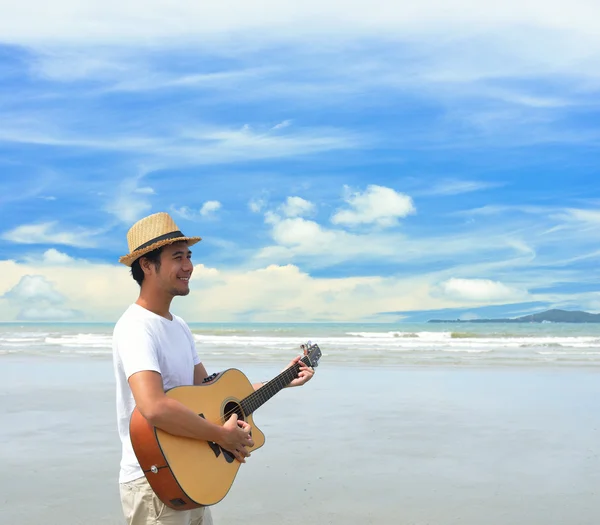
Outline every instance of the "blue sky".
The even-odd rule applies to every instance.
[[[113,321],[136,295],[136,285],[116,259],[127,252],[125,234],[134,221],[157,210],[170,212],[184,233],[204,237],[194,250],[193,300],[182,300],[174,307],[191,321],[387,321],[425,319],[441,312],[449,318],[518,315],[551,307],[600,311],[599,233],[600,65],[600,9],[591,2],[574,2],[567,10],[554,2],[508,3],[493,8],[459,0],[403,7],[391,2],[376,2],[367,9],[359,5],[309,2],[295,8],[268,1],[261,12],[237,1],[167,9],[155,1],[125,8],[113,2],[80,6],[61,0],[42,22],[29,20],[27,2],[5,8],[0,31],[0,320]]]

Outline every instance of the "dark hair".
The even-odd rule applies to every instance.
[[[133,278],[138,284],[141,288],[144,277],[144,273],[140,265],[140,260],[145,257],[148,261],[154,264],[157,271],[159,270],[161,265],[160,256],[163,246],[145,254],[139,258],[134,261],[131,266],[131,273]]]

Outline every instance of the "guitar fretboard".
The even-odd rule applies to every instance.
[[[250,415],[263,404],[288,385],[297,377],[300,365],[296,363],[268,382],[240,402],[241,407],[245,415]],[[310,361],[306,355],[301,360],[303,363],[309,365]]]

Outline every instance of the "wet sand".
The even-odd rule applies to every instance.
[[[304,388],[284,390],[255,413],[255,422],[267,436],[267,443],[244,464],[228,496],[212,509],[216,525],[251,524],[316,524],[495,525],[594,525],[600,515],[600,410],[600,372],[590,368],[518,368],[351,367],[322,363],[315,379]],[[113,378],[110,359],[82,357],[58,358],[2,356],[0,366],[0,523],[10,525],[122,524],[117,483],[119,444],[115,428]],[[240,363],[239,367],[254,381],[274,376],[280,367]],[[211,373],[232,364],[206,363]]]

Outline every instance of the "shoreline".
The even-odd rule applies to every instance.
[[[449,362],[424,360],[420,363],[416,362],[404,363],[390,361],[386,362],[378,358],[351,361],[340,358],[330,359],[325,353],[319,364],[319,369],[329,365],[344,368],[372,370],[387,369],[410,370],[461,370],[486,371],[501,370],[514,371],[519,369],[530,370],[563,370],[600,371],[600,361],[596,362],[591,361],[587,363],[562,361],[530,362],[521,361],[509,362],[492,362],[488,361],[472,362]],[[48,353],[32,352],[24,352],[4,353],[0,352],[0,364],[17,363],[21,361],[29,363],[43,362],[50,365],[71,362],[112,363],[112,355],[105,352],[92,354],[86,353],[66,353],[55,356]],[[234,356],[224,359],[213,359],[209,357],[202,361],[209,367],[219,367],[219,371],[228,368],[240,368],[236,364],[252,367],[266,367],[271,368],[275,365],[286,365],[285,357],[253,360]]]

